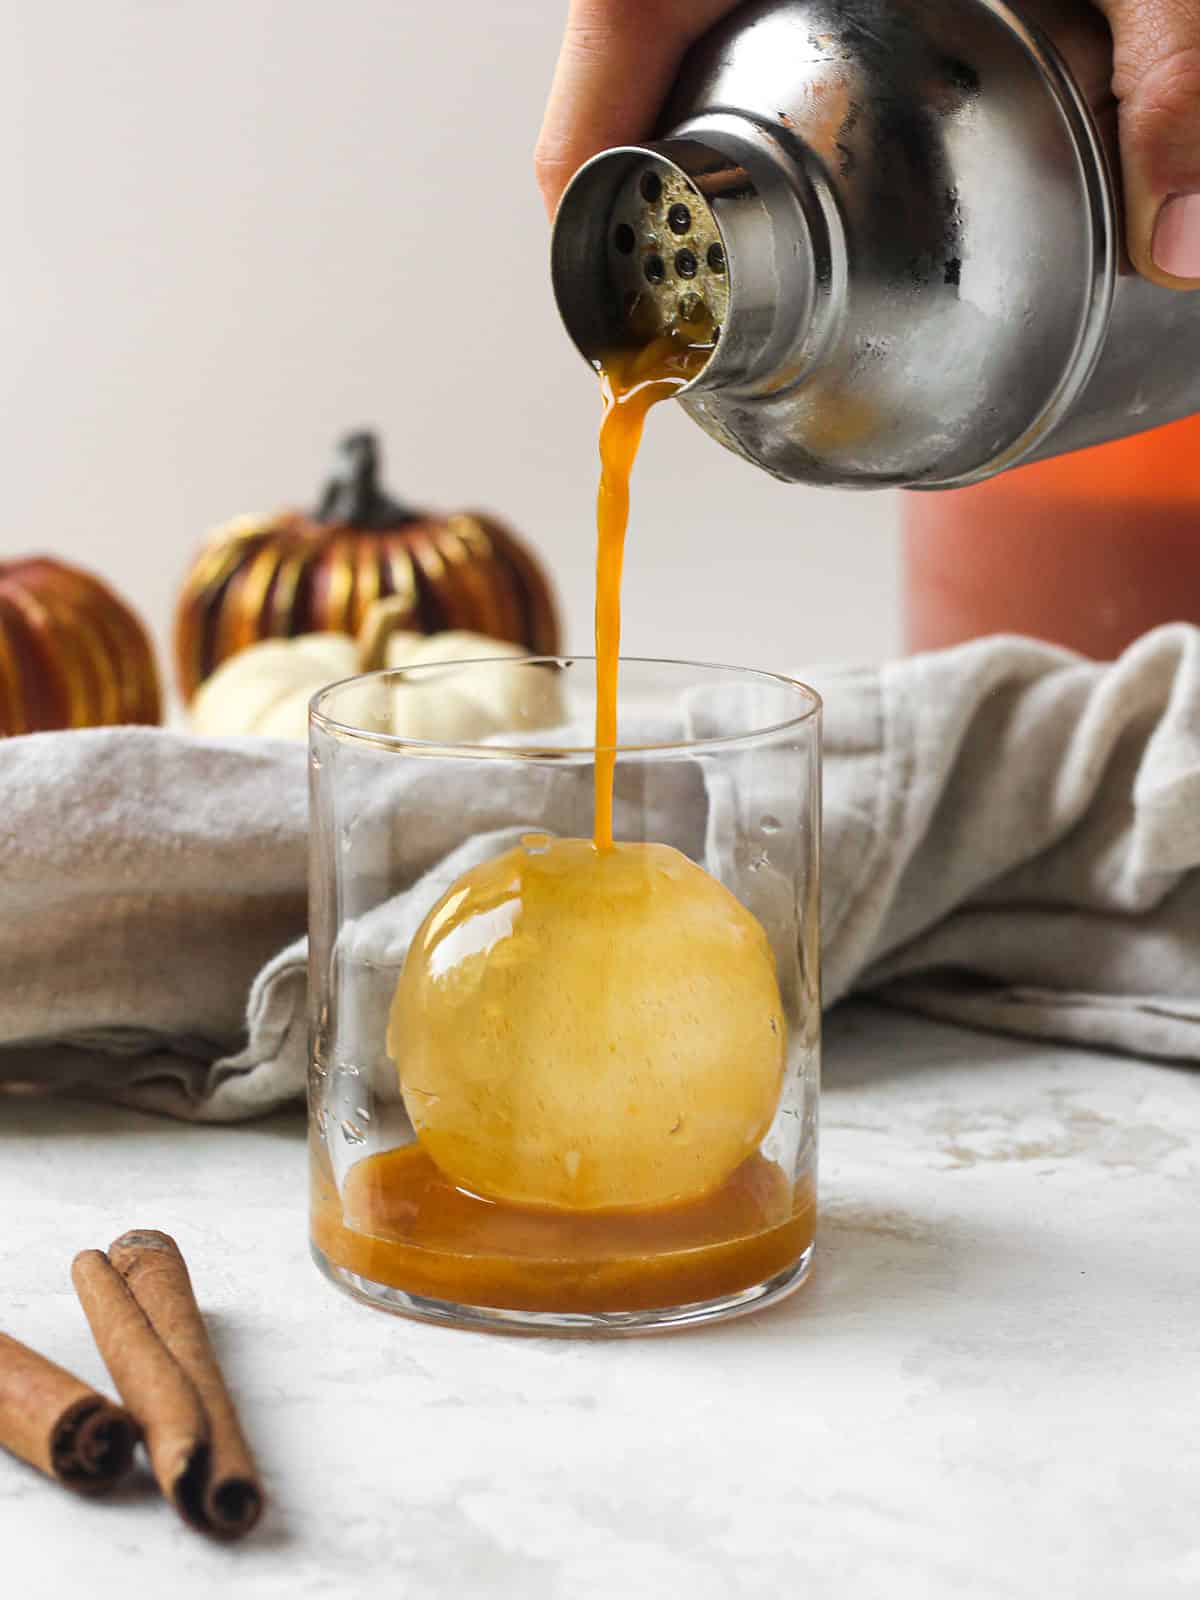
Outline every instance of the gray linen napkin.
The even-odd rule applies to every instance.
[[[803,674],[826,696],[823,958],[826,1003],[857,989],[939,1018],[1180,1061],[1200,1062],[1200,630],[1176,624],[1144,637],[1117,663],[1103,666],[1023,639],[999,638],[873,668],[836,668]],[[201,739],[143,728],[18,737],[0,748],[0,1082],[81,1086],[121,1101],[198,1120],[235,1121],[301,1095],[306,1071],[304,916],[307,794],[303,748],[269,741]],[[403,834],[412,889],[372,928],[347,929],[347,938],[383,937],[392,964],[426,908],[468,861],[451,851],[443,807],[431,804]],[[700,859],[720,834],[720,796],[685,784],[670,833],[694,835]],[[497,796],[496,826],[512,819]]]

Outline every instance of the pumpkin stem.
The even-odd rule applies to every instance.
[[[344,524],[358,529],[380,531],[391,529],[416,519],[416,513],[390,497],[379,485],[380,452],[376,436],[367,430],[346,435],[338,445],[332,473],[325,487],[314,519],[324,524]]]
[[[387,647],[390,639],[397,632],[411,632],[412,620],[411,601],[405,597],[393,595],[372,602],[365,614],[357,636],[358,659],[359,671],[366,672],[387,668]]]

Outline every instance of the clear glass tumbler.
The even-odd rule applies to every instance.
[[[787,678],[720,666],[629,660],[621,663],[621,743],[615,751],[614,849],[593,847],[595,668],[590,658],[454,662],[371,674],[329,687],[313,699],[310,718],[310,1113],[312,1250],[323,1272],[352,1295],[388,1310],[467,1327],[630,1333],[725,1317],[777,1300],[805,1279],[815,1226],[820,1037],[819,946],[820,698]]]

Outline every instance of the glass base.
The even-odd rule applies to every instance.
[[[736,1318],[778,1302],[800,1287],[810,1273],[814,1247],[811,1242],[795,1263],[763,1282],[724,1297],[673,1307],[603,1313],[538,1312],[461,1304],[419,1296],[363,1277],[332,1262],[315,1243],[310,1246],[314,1261],[327,1279],[355,1299],[381,1310],[421,1321],[477,1331],[567,1336],[618,1337],[668,1331]]]

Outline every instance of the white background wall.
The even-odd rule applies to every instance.
[[[590,621],[597,398],[593,381],[561,331],[548,286],[546,228],[529,161],[565,6],[554,0],[0,0],[0,407],[4,430],[2,552],[52,551],[94,566],[118,584],[165,637],[175,584],[201,534],[231,514],[312,499],[335,436],[362,423],[382,428],[395,490],[433,507],[492,506],[536,542],[559,580],[572,647],[586,647]],[[814,660],[886,655],[897,646],[894,499],[785,488],[728,455],[671,407],[653,418],[638,478],[628,567],[626,649],[790,669]]]

